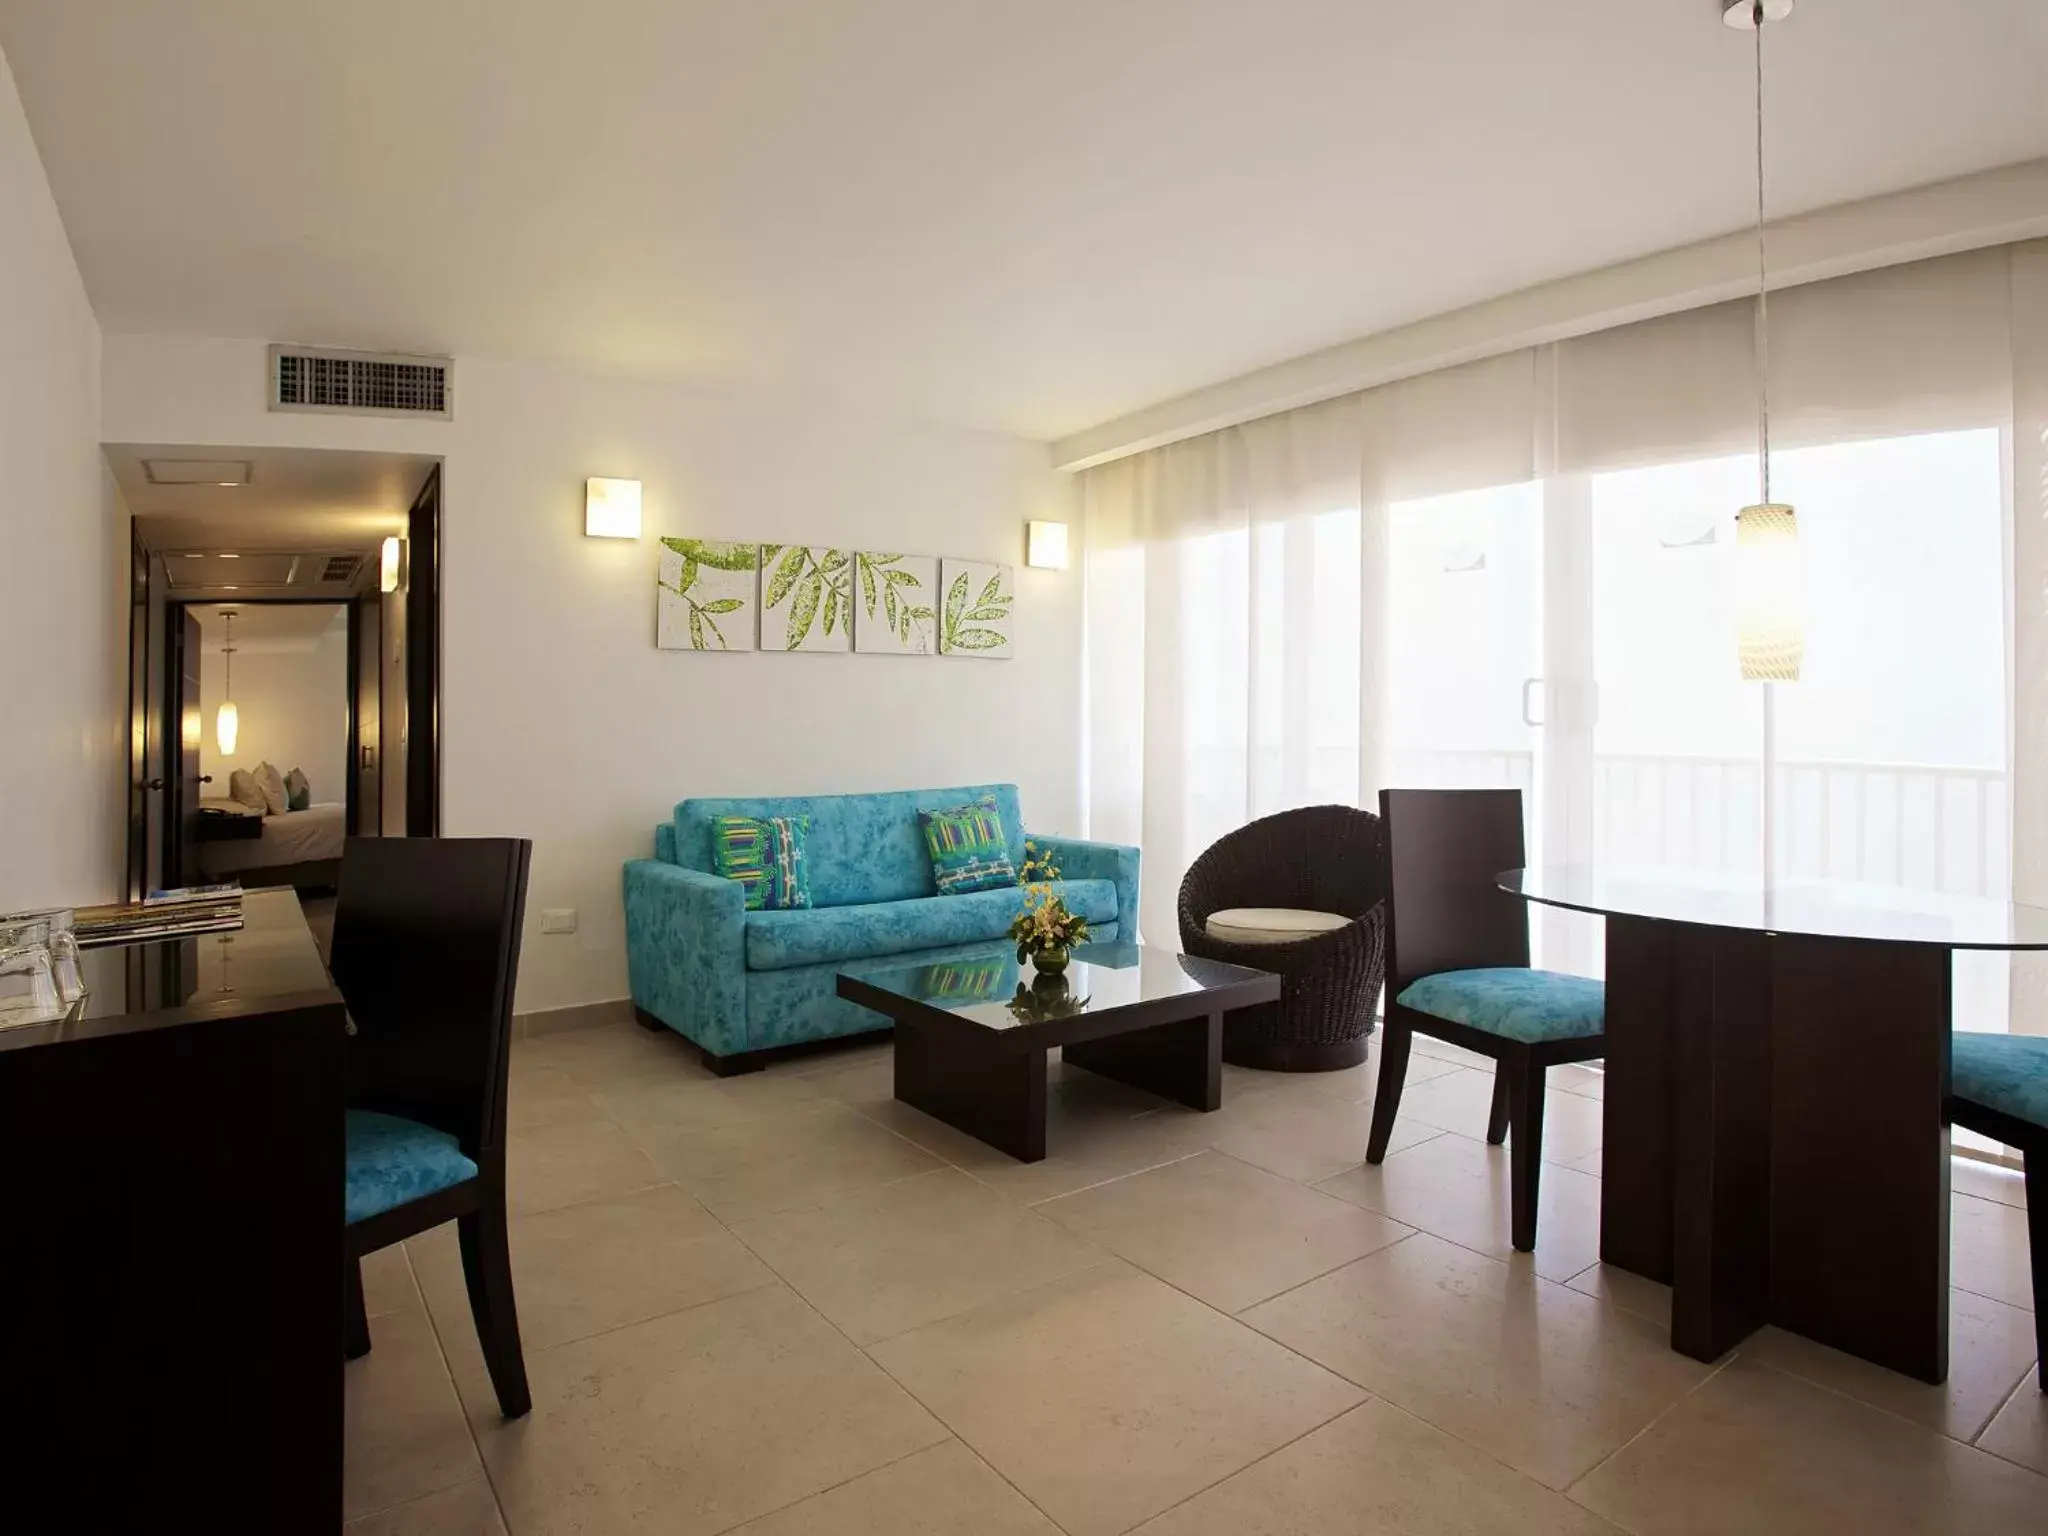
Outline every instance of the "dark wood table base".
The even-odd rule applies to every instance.
[[[899,1016],[895,1027],[894,1097],[1027,1163],[1046,1156],[1047,1045],[1022,1047],[999,1033],[980,1034]],[[1198,1110],[1213,1111],[1221,1105],[1221,1046],[1224,1015],[1220,1012],[1057,1047],[1068,1063]]]
[[[1196,1110],[1213,1111],[1221,1106],[1221,1054],[1225,1014],[1217,1012],[1136,1031],[1061,1047],[1063,1061]]]
[[[1952,954],[1936,945],[1783,935],[1610,915],[1607,919],[1607,1042],[1601,1256],[1604,1262],[1673,1286],[1672,1347],[1696,1359],[1715,1360],[1767,1322],[1924,1381],[1943,1382],[1948,1370],[1949,1136],[1945,1118]]]

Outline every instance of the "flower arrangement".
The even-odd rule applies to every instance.
[[[1061,874],[1051,853],[1028,841],[1022,875],[1024,908],[1009,928],[1009,938],[1015,942],[1019,964],[1028,959],[1042,972],[1055,975],[1065,970],[1071,948],[1088,940],[1090,933],[1088,922],[1069,910],[1053,886]]]
[[[1009,1012],[1023,1025],[1037,1024],[1080,1015],[1086,1011],[1090,998],[1073,994],[1065,977],[1056,975],[1051,977],[1039,976],[1030,986],[1018,982],[1014,995],[1007,1005]]]

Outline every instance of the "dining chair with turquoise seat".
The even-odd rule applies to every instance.
[[[1413,1035],[1420,1033],[1493,1059],[1495,1075],[1487,1141],[1509,1145],[1512,1243],[1521,1252],[1535,1248],[1547,1068],[1604,1056],[1604,985],[1595,979],[1531,968],[1526,905],[1498,887],[1499,874],[1525,864],[1522,802],[1519,790],[1388,789],[1379,794],[1387,860],[1388,952],[1384,1029],[1366,1162],[1377,1166],[1385,1156],[1401,1100]]]
[[[2048,1232],[2048,1037],[1956,1031],[1952,1036],[1950,1103],[1951,1122],[2021,1150],[2023,1157],[2037,1356],[2036,1375],[2039,1390],[2048,1395]]]
[[[335,920],[331,973],[350,1014],[345,1192],[345,1353],[353,1360],[371,1349],[361,1281],[361,1257],[449,1221],[455,1222],[468,1297],[488,1371],[504,1416],[518,1418],[531,1408],[513,1292],[506,1217],[506,1097],[512,1010],[531,847],[524,839],[351,838],[344,851]]]

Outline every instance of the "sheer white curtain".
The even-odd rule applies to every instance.
[[[1228,829],[1277,809],[1355,796],[1358,781],[1361,554],[1358,497],[1357,400],[1351,398],[1266,419],[1107,466],[1084,477],[1083,514],[1087,535],[1087,811],[1093,835],[1139,842],[1156,872],[1144,882],[1140,927],[1161,943],[1175,942],[1178,879],[1194,856]]]
[[[2010,433],[2012,517],[2010,551],[2013,578],[2005,609],[2012,647],[2011,684],[2012,881],[2016,899],[2048,905],[2048,242],[2035,242],[2014,249],[2011,270],[2013,420]],[[2012,961],[2012,1027],[2015,1032],[2048,1034],[2048,959],[2031,955]]]
[[[1144,931],[1166,941],[1185,864],[1220,832],[1286,804],[1368,797],[1388,783],[1501,783],[1525,789],[1532,856],[1727,871],[1919,885],[2048,898],[2048,241],[2036,242],[1891,268],[1772,295],[1773,482],[1799,507],[1807,570],[1807,673],[1768,702],[1734,668],[1733,516],[1757,492],[1756,304],[1726,303],[1444,370],[1086,471],[1091,823],[1098,833],[1144,844]],[[1597,970],[1596,927],[1546,917],[1537,940],[1550,963]],[[1958,1005],[2004,1022],[2003,960],[1959,967]],[[2048,1031],[2048,968],[2019,965],[2012,1027]]]

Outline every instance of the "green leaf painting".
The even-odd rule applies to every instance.
[[[974,656],[986,659],[1007,659],[1012,653],[1013,570],[1009,565],[948,558],[941,565],[943,600],[939,615],[940,651],[945,654]]]
[[[932,557],[865,551],[852,556],[858,574],[856,603],[852,608],[855,648],[864,653],[899,654],[931,654],[936,648],[938,626],[936,608],[938,561]]]
[[[756,648],[756,613],[761,545],[674,537],[660,539],[658,586],[657,645],[663,649],[710,651],[750,651]]]
[[[766,545],[761,547],[760,575],[763,648],[776,650],[843,652],[852,648],[854,561],[849,551],[821,547]]]

